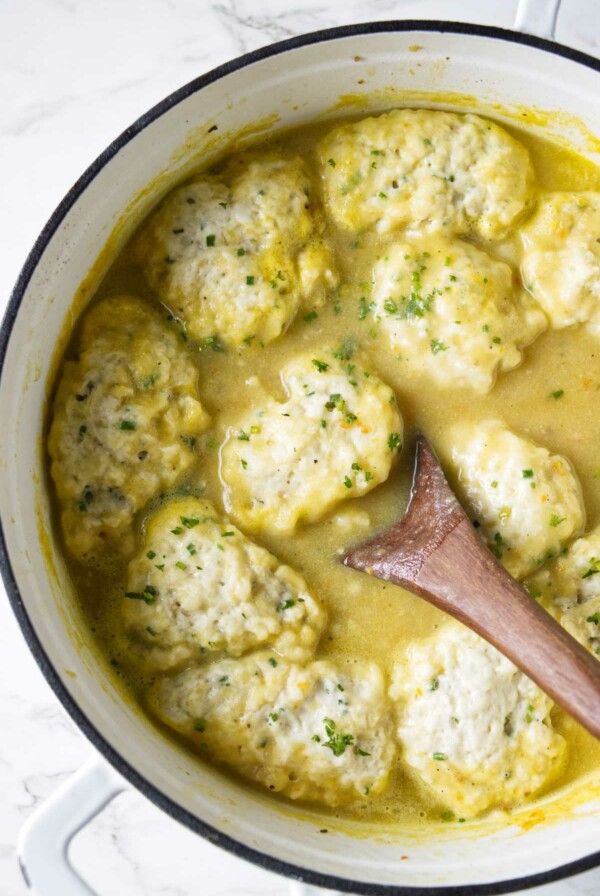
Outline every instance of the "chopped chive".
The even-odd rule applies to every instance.
[[[328,364],[317,359],[313,359],[312,364],[319,372],[323,372],[327,371],[329,366]]]
[[[398,450],[401,446],[401,438],[400,433],[396,432],[390,434],[389,438],[387,443],[390,451]]]

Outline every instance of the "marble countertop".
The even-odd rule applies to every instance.
[[[255,48],[299,33],[351,22],[395,18],[440,18],[512,26],[517,0],[315,0],[141,0],[1,0],[0,7],[0,162],[4,174],[0,210],[0,313],[34,239],[57,203],[83,170],[117,134],[155,102],[194,77],[231,58]],[[167,817],[140,795],[130,790],[117,798],[72,844],[72,860],[101,896],[272,896],[289,893],[288,882],[219,851]],[[85,761],[91,748],[64,713],[28,651],[0,585],[0,896],[24,896],[27,890],[14,857],[17,834],[26,816]],[[600,11],[597,0],[564,0],[556,38],[562,42],[600,56]],[[599,869],[568,881],[529,891],[540,896],[591,896],[600,892]]]

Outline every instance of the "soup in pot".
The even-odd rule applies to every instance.
[[[308,127],[228,157],[175,187],[150,214],[115,260],[77,326],[60,367],[50,413],[47,449],[58,533],[76,592],[102,651],[151,718],[199,757],[277,794],[357,819],[468,822],[492,813],[510,818],[530,801],[599,774],[600,747],[515,666],[475,634],[408,592],[341,566],[341,554],[398,519],[409,499],[415,433],[425,432],[483,541],[513,576],[591,652],[600,653],[600,424],[594,410],[600,384],[600,171],[590,161],[523,130],[509,131],[483,116],[418,109],[397,109],[374,117]]]

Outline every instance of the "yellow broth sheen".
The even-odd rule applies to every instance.
[[[358,342],[356,356],[394,389],[405,424],[404,449],[387,482],[362,498],[346,502],[321,522],[300,529],[294,536],[264,536],[258,540],[285,562],[302,572],[327,609],[329,620],[316,654],[352,666],[356,661],[376,660],[388,673],[395,656],[445,622],[443,614],[420,599],[400,589],[340,566],[339,555],[350,545],[385,527],[403,513],[410,488],[415,431],[425,432],[444,462],[449,456],[448,430],[458,419],[498,417],[516,431],[570,458],[581,480],[589,529],[600,523],[600,417],[593,413],[600,385],[600,343],[578,327],[544,334],[527,350],[521,367],[500,377],[490,394],[481,396],[469,389],[441,388],[423,376],[407,375],[406,366],[394,356],[369,314],[361,321],[358,305],[370,278],[370,264],[391,237],[343,232],[330,223],[325,237],[334,247],[343,287],[307,322],[302,311],[285,334],[270,345],[220,353],[182,341],[181,348],[197,358],[201,401],[212,416],[212,428],[198,440],[198,461],[172,492],[156,499],[143,514],[138,527],[141,533],[144,517],[172,495],[187,492],[204,495],[223,510],[218,448],[240,413],[262,400],[266,390],[280,395],[279,369],[291,356],[308,348],[337,347],[345,338]],[[74,588],[100,648],[139,701],[150,680],[128,664],[120,638],[126,564],[114,560],[91,566],[77,563],[64,551]],[[398,759],[387,793],[333,813],[351,819],[420,825],[442,819],[444,810]],[[540,190],[600,190],[600,169],[585,158],[520,129],[508,128],[530,150]],[[569,759],[565,771],[550,791],[557,792],[600,772],[600,745],[557,708],[552,712],[556,728],[568,739]],[[130,244],[115,259],[92,301],[120,292],[132,292],[156,302],[139,269],[131,262]],[[320,125],[296,130],[274,144],[282,154],[298,152],[314,163],[314,144],[330,126]],[[512,239],[485,249],[503,259],[516,262],[516,242]],[[73,355],[75,337],[65,355]],[[559,399],[551,395],[560,390],[564,393]]]

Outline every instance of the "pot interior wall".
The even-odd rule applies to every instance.
[[[52,537],[41,456],[43,413],[55,349],[66,317],[72,326],[75,296],[112,233],[115,248],[163,191],[194,165],[227,147],[237,133],[246,138],[324,116],[332,117],[397,105],[422,105],[487,111],[501,120],[523,116],[521,106],[561,112],[549,120],[540,114],[533,126],[575,144],[593,158],[599,147],[585,131],[600,132],[598,102],[600,74],[576,62],[529,46],[483,36],[427,31],[396,31],[376,28],[372,31],[320,41],[266,57],[175,97],[175,102],[133,130],[78,189],[33,258],[6,357],[0,385],[0,510],[11,566],[27,616],[65,690],[104,740],[131,768],[188,813],[246,846],[300,867],[356,881],[419,886],[478,884],[535,874],[589,855],[597,849],[598,801],[589,801],[561,819],[523,831],[519,827],[489,832],[485,838],[450,831],[433,842],[420,840],[407,831],[349,840],[349,831],[340,828],[321,835],[322,819],[278,805],[195,762],[147,725],[120,693],[117,679],[97,654],[74,601],[71,586]],[[103,274],[104,261],[97,262],[90,286]]]

